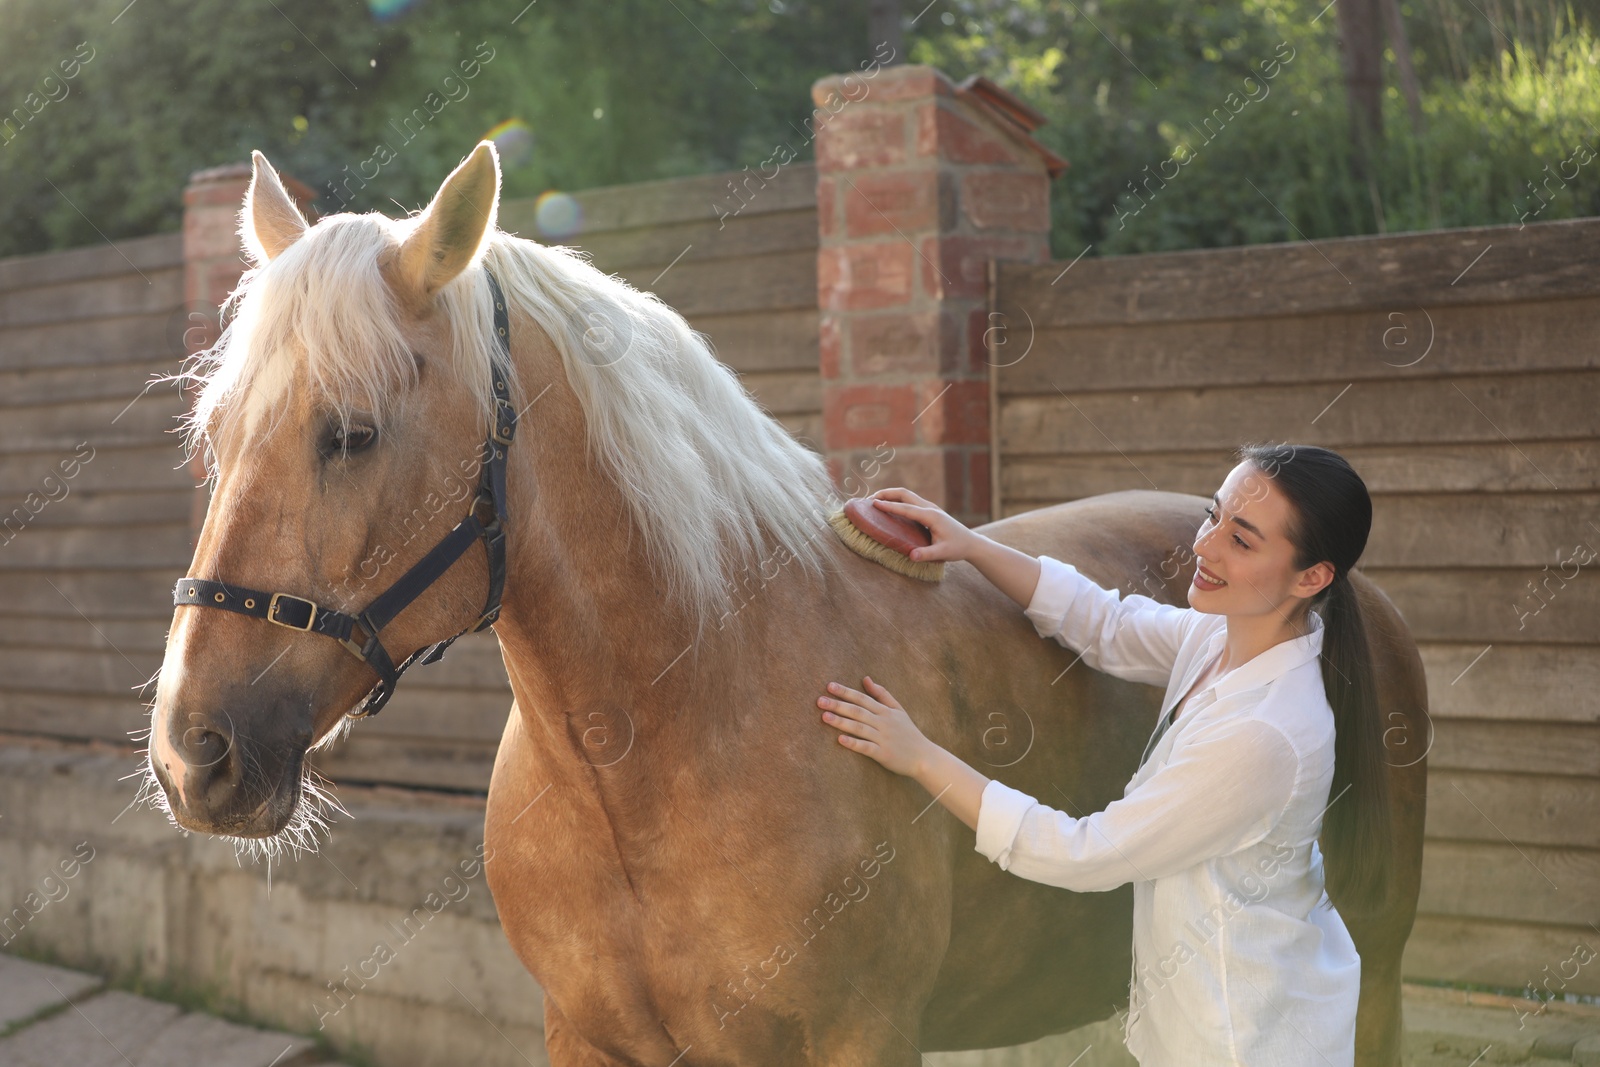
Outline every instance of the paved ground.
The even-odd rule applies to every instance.
[[[244,1026],[126,992],[106,989],[97,977],[0,954],[0,1067],[311,1067],[330,1063],[306,1037]],[[1533,1001],[1410,985],[1404,990],[1407,1025],[1405,1067],[1485,1067],[1489,1064],[1520,1063],[1600,1067],[1600,1007],[1554,1003],[1535,1013]],[[926,1055],[928,1067],[1137,1067],[1122,1045],[1117,1021],[1108,1021],[1015,1049]]]
[[[1406,1067],[1486,1067],[1490,1064],[1519,1063],[1551,1067],[1567,1064],[1600,1067],[1600,1006],[1549,1004],[1540,1013],[1532,1000],[1406,984],[1403,992],[1407,1031],[1403,1062]],[[924,1056],[926,1067],[1138,1067],[1122,1043],[1120,1023],[1114,1019],[1016,1048],[976,1053],[938,1053]]]
[[[243,1026],[129,993],[104,989],[101,978],[0,954],[0,1035],[0,1067],[306,1067],[328,1063],[308,1038]]]

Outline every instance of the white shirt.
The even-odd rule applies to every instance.
[[[975,850],[1020,877],[1082,893],[1134,883],[1134,954],[1124,1041],[1143,1067],[1276,1067],[1284,1064],[1353,1067],[1360,962],[1352,938],[1326,896],[1317,836],[1330,793],[1334,763],[1334,722],[1319,670],[1324,621],[1312,611],[1312,633],[1277,644],[1196,691],[1125,787],[1123,798],[1084,818],[1073,818],[993,779],[981,795]],[[1063,562],[1042,555],[1040,580],[1026,612],[1040,634],[1080,652],[1083,662],[1117,678],[1166,687],[1162,717],[1224,648],[1227,618],[1106,589]]]

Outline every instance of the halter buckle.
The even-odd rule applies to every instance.
[[[273,594],[270,600],[266,618],[269,622],[291,629],[301,631],[311,631],[318,612],[317,604],[309,600],[280,592]],[[303,606],[305,614],[305,620],[303,624],[290,620],[285,620],[280,613],[285,602],[292,604],[296,610]]]
[[[493,440],[503,446],[509,447],[512,443],[516,424],[516,412],[510,401],[497,396],[494,401],[496,409],[493,428],[491,434]]]

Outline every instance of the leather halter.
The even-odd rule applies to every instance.
[[[518,417],[509,397],[510,348],[509,317],[503,292],[493,274],[485,270],[494,302],[494,319],[497,347],[492,353],[494,427],[485,444],[478,493],[466,518],[455,526],[432,549],[357,615],[343,613],[290,593],[262,591],[186,576],[174,588],[174,606],[186,605],[219,608],[295,630],[331,637],[375,672],[379,680],[349,713],[353,719],[375,714],[389,701],[402,674],[414,663],[433,663],[460,636],[485,629],[499,617],[506,573],[505,526],[507,517],[506,486],[507,453],[514,436]],[[431,586],[479,539],[484,542],[490,579],[485,607],[477,621],[448,639],[418,649],[397,666],[379,638],[382,629]],[[478,519],[480,506],[493,512],[488,522]],[[353,638],[358,626],[365,640]]]

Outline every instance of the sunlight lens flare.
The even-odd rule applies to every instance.
[[[520,166],[532,159],[534,144],[534,137],[530,126],[521,119],[511,118],[499,123],[484,134],[482,138],[493,141],[498,152],[503,166]]]
[[[548,189],[536,199],[535,221],[540,232],[547,237],[564,238],[578,233],[582,227],[582,207],[575,198],[568,194]]]
[[[421,0],[367,0],[367,6],[374,19],[379,22],[389,22],[394,20],[420,5]]]

